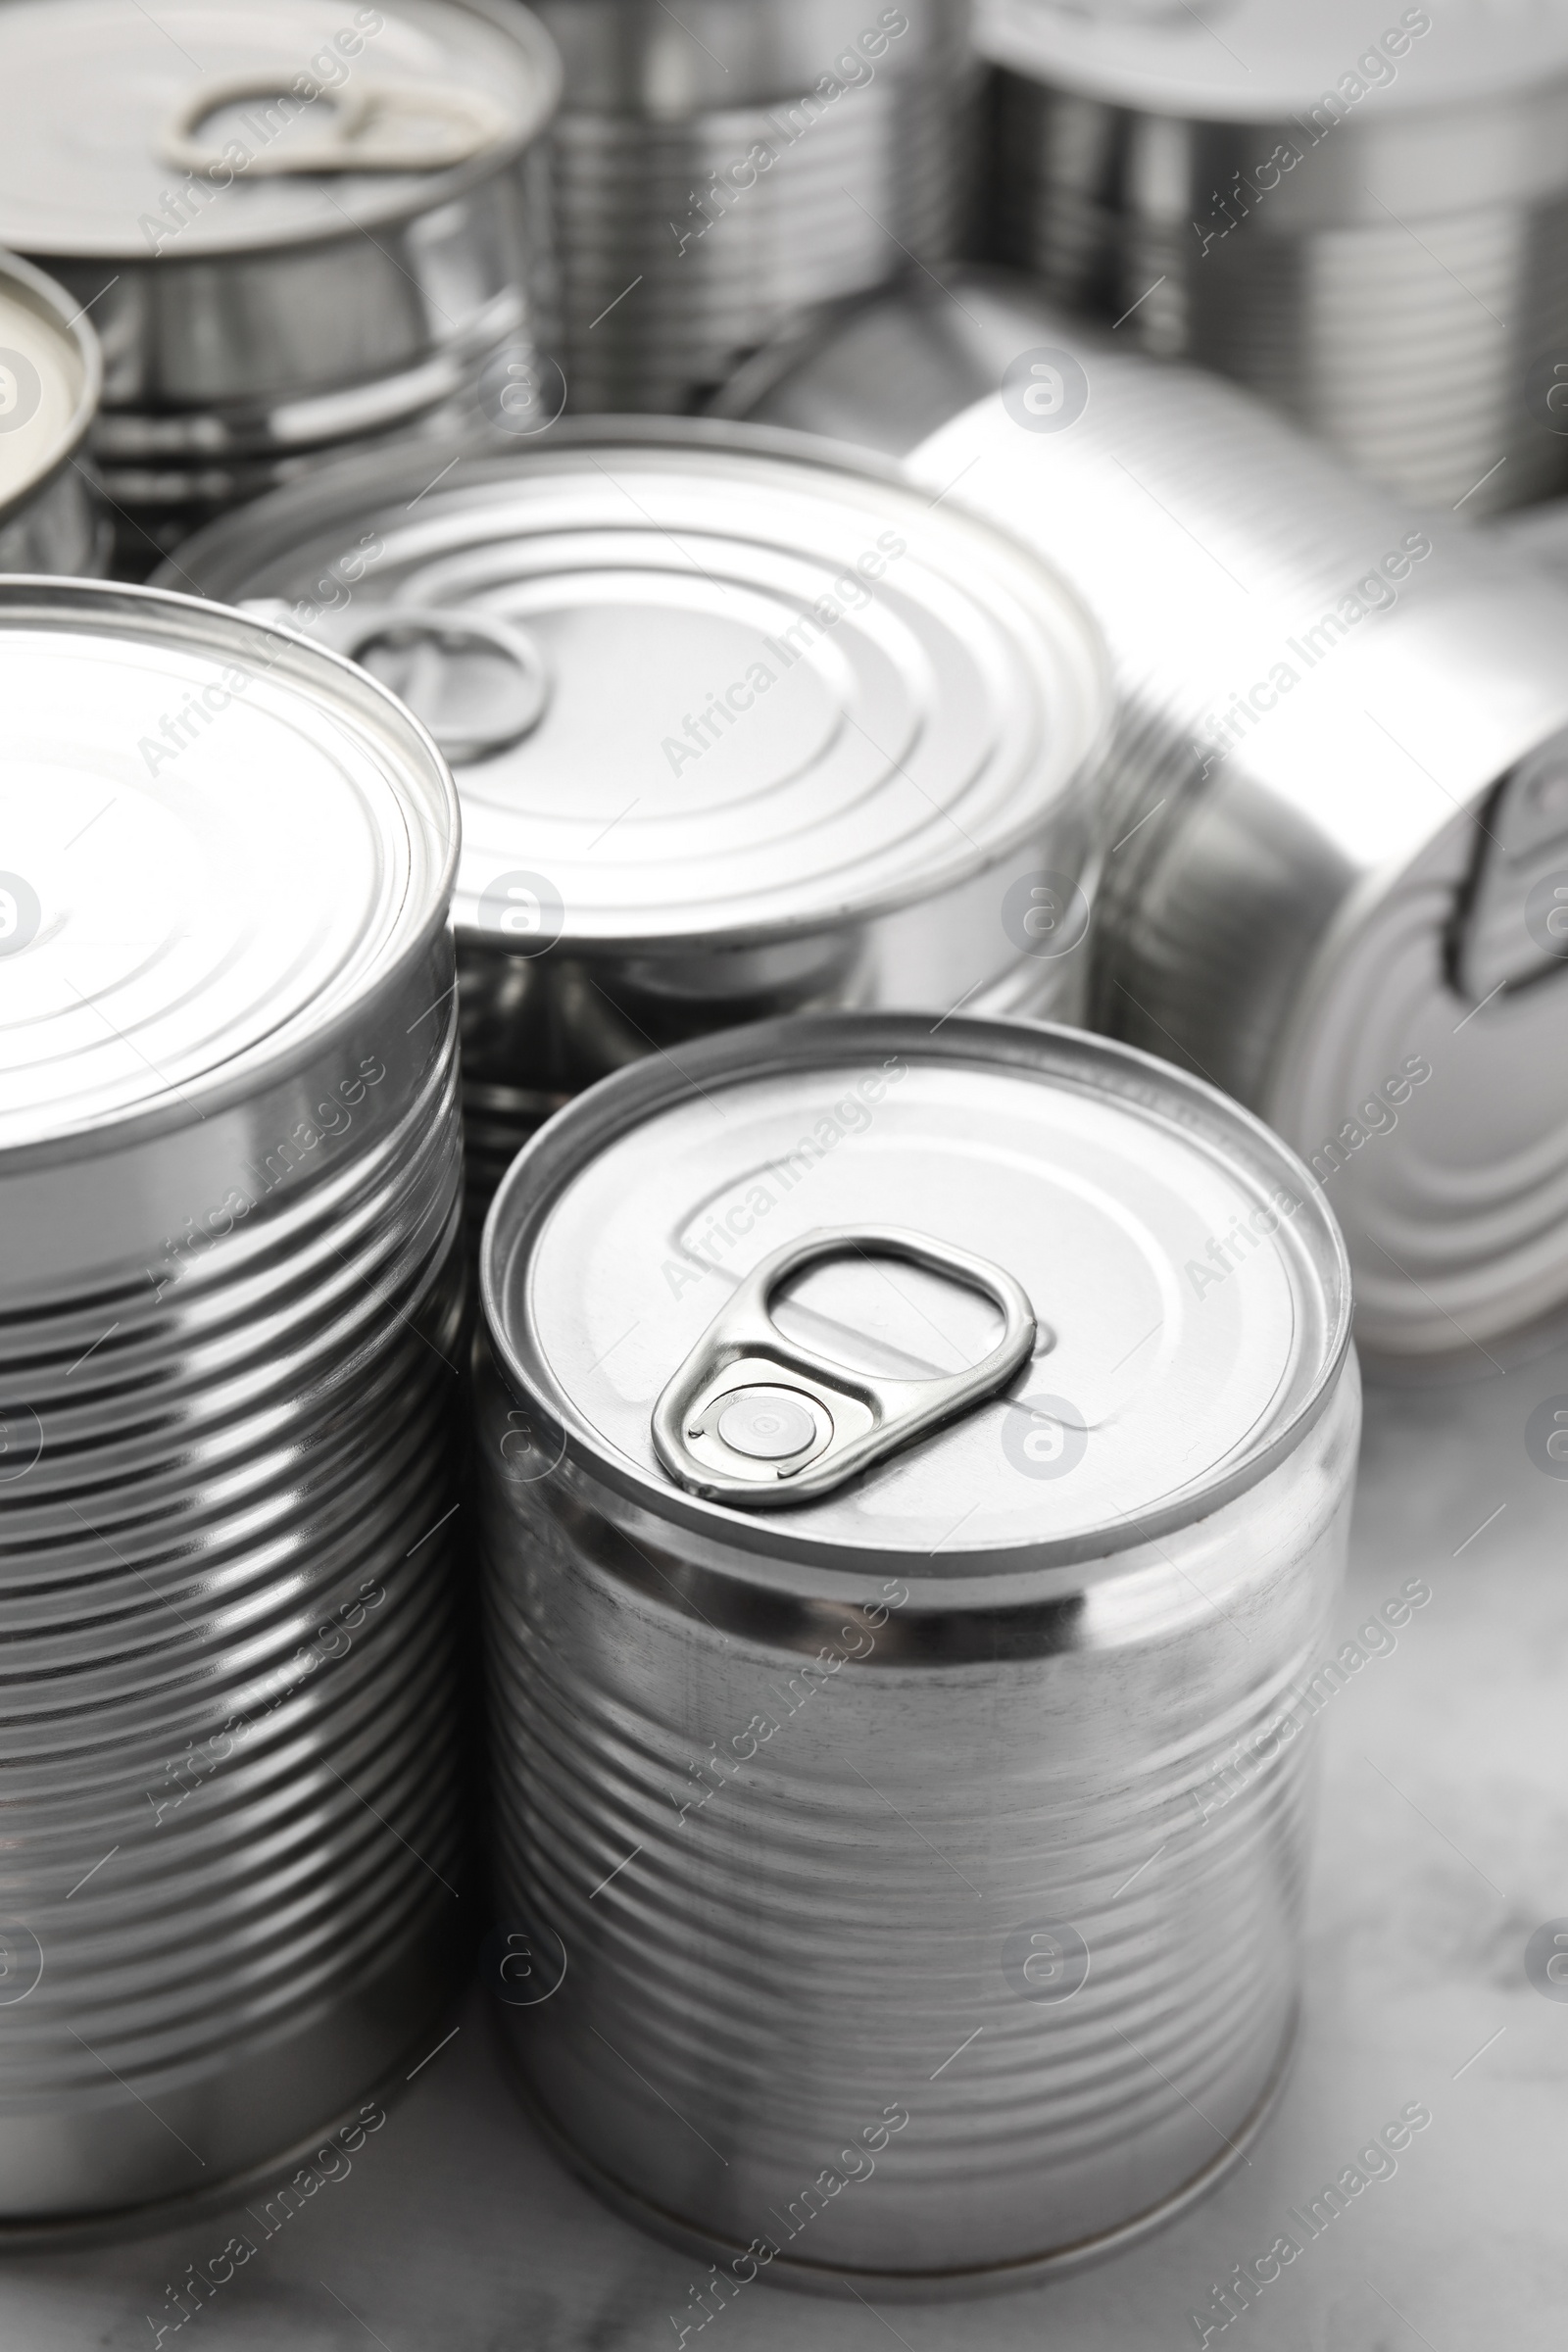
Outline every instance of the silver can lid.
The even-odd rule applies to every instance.
[[[6,713],[6,758],[0,768],[0,1150],[83,1138],[142,1112],[193,1118],[210,1094],[243,1088],[343,1017],[442,921],[456,852],[457,812],[449,779],[433,747],[395,700],[351,665],[295,637],[204,603],[144,590],[15,578],[0,582],[0,706]]]
[[[1069,591],[1022,548],[849,454],[837,465],[809,440],[746,427],[675,424],[567,428],[525,456],[348,466],[263,503],[187,543],[166,572],[230,601],[265,600],[373,667],[418,710],[454,762],[463,806],[464,847],[454,916],[460,932],[508,946],[776,939],[911,901],[999,860],[1088,789],[1110,712],[1099,634]]]
[[[528,143],[548,121],[559,98],[560,62],[546,32],[523,8],[470,0],[394,0],[358,10],[342,0],[172,0],[152,12],[118,0],[0,0],[0,242],[32,255],[152,263],[313,242],[432,209]]]
[[[102,368],[96,338],[79,306],[41,272],[12,255],[0,255],[0,517],[18,507],[67,460],[85,435],[100,397]]]
[[[1341,122],[1524,94],[1568,77],[1568,13],[1550,0],[1431,0],[1424,6],[1397,8],[1376,0],[979,0],[977,39],[985,57],[1029,78],[1114,105],[1187,119],[1269,122],[1320,105]]]
[[[775,1557],[859,1562],[895,1554],[905,1573],[1100,1557],[1203,1515],[1279,1461],[1325,1400],[1348,1348],[1350,1280],[1339,1233],[1304,1169],[1261,1124],[1205,1086],[1129,1049],[1068,1030],[972,1021],[844,1015],[735,1032],[609,1079],[554,1120],[515,1162],[490,1213],[481,1258],[484,1307],[503,1364],[539,1418],[503,1476],[546,1475],[565,1453],[651,1509]],[[1003,1366],[1003,1385],[849,1481],[784,1509],[707,1498],[665,1469],[672,1435],[728,1471],[775,1477],[780,1458],[812,1464],[834,1437],[835,1396],[800,1371],[803,1353],[888,1387],[960,1380],[1008,1345],[1011,1291],[1034,1316],[1033,1344]],[[751,1316],[747,1278],[788,1244],[810,1256],[772,1298],[775,1346],[749,1321],[714,1387],[698,1377],[682,1394],[699,1399],[672,1433],[661,1402],[734,1301]],[[937,1270],[944,1252],[984,1262],[972,1282]],[[889,1242],[888,1228],[930,1248],[924,1264]]]

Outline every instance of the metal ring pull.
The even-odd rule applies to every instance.
[[[499,616],[450,609],[392,605],[361,612],[339,635],[338,650],[368,668],[367,657],[376,645],[410,647],[416,657],[406,677],[372,671],[401,698],[428,729],[442,753],[454,766],[472,764],[516,743],[538,726],[549,703],[552,680],[545,655],[532,636]],[[490,710],[446,709],[450,658],[474,651],[490,655],[501,685]]]
[[[360,79],[331,90],[322,84],[308,100],[276,74],[249,73],[204,79],[187,90],[157,136],[158,159],[174,169],[211,175],[222,169],[247,178],[303,174],[443,170],[466,162],[506,135],[509,121],[499,107],[480,93],[443,82],[400,84]],[[265,144],[236,165],[231,141],[220,148],[198,136],[198,125],[221,110],[264,99],[292,100],[300,108],[328,100],[330,115],[312,136],[284,140],[269,125]]]
[[[653,1412],[652,1437],[661,1463],[681,1485],[708,1498],[759,1507],[778,1507],[817,1497],[922,1435],[998,1393],[1030,1356],[1036,1336],[1035,1315],[1019,1283],[989,1261],[930,1237],[894,1227],[857,1226],[812,1231],[770,1254],[745,1280],[662,1392]],[[919,1379],[888,1378],[854,1370],[788,1341],[771,1320],[770,1300],[787,1274],[817,1259],[869,1253],[897,1257],[954,1279],[990,1298],[1004,1318],[1004,1336],[982,1361],[956,1375]]]

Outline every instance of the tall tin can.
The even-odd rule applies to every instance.
[[[412,699],[454,762],[465,817],[455,915],[463,1001],[465,1102],[474,1231],[503,1169],[542,1118],[608,1070],[727,1025],[818,1006],[971,1009],[1076,1019],[1086,999],[1096,784],[1109,720],[1109,685],[1096,632],[1052,573],[989,527],[911,492],[887,469],[793,437],[684,420],[562,427],[526,453],[467,458],[439,474],[428,457],[345,468],[239,514],[188,546],[163,576],[307,622]]]
[[[154,2211],[270,2169],[420,2054],[451,1989],[459,1891],[449,1456],[465,1311],[452,953],[446,918],[458,829],[450,779],[425,734],[372,680],[295,636],[187,599],[75,583],[0,581],[0,695],[8,716],[0,975],[10,1072],[0,1115],[0,1909],[5,2029],[0,2038],[0,2229],[8,2238]]]
[[[1150,361],[994,275],[962,276],[946,292],[908,293],[782,343],[734,392],[771,421],[839,431],[898,449],[926,493],[985,514],[1042,553],[1086,600],[1112,650],[1120,715],[1102,799],[1105,828],[1093,980],[1093,1024],[1194,1068],[1260,1112],[1307,1161],[1332,1201],[1351,1249],[1362,1352],[1477,1372],[1506,1360],[1568,1305],[1568,1007],[1550,893],[1568,877],[1568,820],[1557,793],[1568,751],[1563,595],[1456,517],[1436,518],[1361,482],[1255,400],[1194,369]]]
[[[1332,444],[1355,469],[1419,502],[1476,513],[1522,503],[1568,484],[1568,443],[1561,437],[1568,381],[1568,22],[1556,7],[1382,6],[1367,0],[1227,0],[1200,11],[1174,0],[1140,9],[1083,9],[1052,0],[982,0],[977,38],[995,69],[991,235],[996,256],[1037,272],[1053,295],[1115,320],[1121,339],[1155,356],[1188,358],[1242,381]]]
[[[859,0],[696,0],[674,12],[655,0],[543,0],[539,11],[563,53],[565,92],[552,141],[564,318],[564,356],[570,405],[579,412],[683,412],[718,384],[800,305],[864,291],[957,250],[966,223],[978,62],[971,47],[969,0],[911,0],[886,7]]]
[[[1320,1651],[1342,1569],[1359,1417],[1345,1251],[1305,1171],[1259,1123],[1204,1086],[1122,1046],[1043,1025],[833,1015],[736,1033],[610,1079],[548,1125],[511,1171],[486,1225],[481,1286],[490,1351],[480,1406],[499,1919],[487,1972],[526,2095],[581,2172],[632,2217],[715,2264],[674,2322],[696,2325],[756,2278],[910,2294],[979,2291],[1106,2252],[1182,2207],[1238,2159],[1279,2085],[1297,2002]]]
[[[509,369],[536,402],[544,387],[534,342],[553,297],[543,135],[559,94],[559,59],[538,22],[512,0],[400,0],[355,9],[330,0],[191,0],[175,39],[149,13],[110,0],[0,0],[0,241],[42,263],[89,312],[104,346],[107,378],[93,443],[107,489],[122,514],[122,562],[143,571],[196,523],[329,456],[414,430],[447,439],[470,429],[475,407],[515,395]]]
[[[90,322],[60,287],[24,262],[0,253],[0,571],[93,576],[106,569],[112,541],[106,511],[82,457],[101,390],[103,362]]]

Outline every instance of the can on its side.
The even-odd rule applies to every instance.
[[[0,571],[95,577],[107,568],[113,533],[95,484],[80,462],[103,385],[102,359],[96,336],[78,305],[40,271],[11,255],[0,254]]]
[[[502,1186],[484,1234],[481,1443],[499,1900],[487,1970],[526,2094],[589,2180],[642,2224],[721,2263],[720,2279],[967,2293],[1087,2259],[1167,2217],[1234,2161],[1279,2084],[1295,2013],[1321,1651],[1342,1569],[1360,1411],[1344,1247],[1304,1169],[1256,1120],[1200,1083],[1120,1045],[1045,1025],[834,1015],[736,1032],[608,1079],[540,1132]]]
[[[1097,778],[1109,721],[1109,686],[1097,633],[1056,578],[997,531],[914,494],[887,468],[796,437],[688,420],[561,426],[524,453],[466,457],[432,484],[425,459],[341,468],[214,526],[163,573],[229,601],[260,600],[376,667],[425,717],[454,764],[464,809],[464,845],[455,908],[463,997],[465,1097],[473,1231],[506,1165],[541,1119],[583,1086],[640,1055],[764,1015],[839,1006],[971,1009],[1076,1019],[1086,998]]]
[[[866,290],[957,251],[967,220],[978,62],[972,48],[968,0],[912,0],[880,9],[859,0],[698,0],[674,13],[655,0],[543,0],[539,12],[563,53],[565,96],[551,140],[564,317],[564,358],[570,406],[577,412],[682,413],[718,384],[800,305]]]
[[[1178,364],[1155,364],[992,272],[955,278],[958,300],[913,292],[805,330],[760,360],[734,396],[772,422],[833,430],[896,449],[928,493],[986,514],[1045,556],[1081,595],[1104,631],[1116,672],[1118,724],[1101,802],[1106,821],[1093,980],[1094,1025],[1185,1062],[1260,1112],[1312,1166],[1350,1243],[1363,1354],[1483,1372],[1568,1305],[1568,1003],[1550,893],[1568,878],[1568,823],[1557,788],[1568,753],[1564,594],[1453,516],[1438,519],[1365,484],[1250,395]]]
[[[1568,31],[1556,8],[1494,12],[1461,4],[1393,10],[1369,0],[1315,0],[1311,8],[1240,0],[1201,13],[1178,0],[1137,13],[1058,7],[1054,0],[981,0],[978,44],[993,66],[991,237],[996,256],[1036,272],[1054,296],[1116,320],[1121,339],[1155,356],[1186,358],[1241,380],[1334,446],[1354,469],[1413,500],[1472,514],[1522,503],[1568,484],[1564,401],[1568,401]]]
[[[544,135],[560,91],[560,60],[539,23],[513,0],[398,0],[355,11],[321,0],[207,0],[186,9],[180,41],[121,0],[4,0],[0,7],[0,240],[43,264],[89,311],[106,352],[105,399],[92,440],[108,491],[124,515],[122,560],[154,556],[214,512],[269,489],[328,455],[410,431],[461,437],[485,400],[514,395],[521,373],[536,407],[544,386],[535,346],[554,303]]]
[[[460,1873],[449,1494],[465,1296],[452,949],[446,919],[458,832],[451,781],[429,738],[372,679],[296,637],[190,599],[75,583],[0,582],[0,695],[7,712],[0,983],[10,1072],[0,1118],[0,2234],[10,2240],[150,2210],[241,2181],[332,2123],[420,2051],[453,1986]]]

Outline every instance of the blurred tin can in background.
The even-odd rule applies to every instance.
[[[214,526],[163,575],[309,623],[410,699],[453,761],[464,810],[464,848],[454,910],[462,984],[465,1102],[474,1235],[500,1174],[542,1117],[610,1069],[727,1025],[819,1006],[956,1008],[1076,1019],[1086,1002],[1095,791],[1110,716],[1108,677],[1097,633],[1055,576],[988,526],[913,494],[887,469],[790,436],[676,420],[564,428],[517,457],[469,457],[433,477],[429,456],[342,468]]]
[[[837,1015],[742,1031],[607,1080],[540,1133],[502,1186],[485,1232],[481,1285],[491,1350],[480,1405],[499,1900],[489,1973],[527,2093],[580,2171],[635,2219],[721,2263],[719,2278],[962,2294],[1094,2257],[1171,2215],[1238,2158],[1279,2082],[1297,2003],[1319,1655],[1342,1569],[1360,1411],[1344,1247],[1305,1171],[1255,1120],[1202,1085],[1122,1046],[1042,1025]]]
[[[82,459],[103,382],[101,355],[90,323],[61,288],[24,262],[0,253],[0,571],[93,576],[107,568],[112,537],[104,506]]]
[[[1457,517],[1426,515],[1359,481],[1257,401],[1194,369],[1152,362],[994,274],[970,273],[799,331],[757,361],[730,397],[764,417],[897,449],[926,492],[990,515],[1056,565],[1102,623],[1116,666],[1120,719],[1102,800],[1106,818],[1093,986],[1093,1024],[1185,1063],[1260,1112],[1308,1162],[1345,1227],[1356,1275],[1358,1341],[1377,1356],[1484,1369],[1568,1302],[1568,986],[1547,918],[1568,869],[1568,828],[1556,782],[1568,760],[1568,688],[1560,660],[1568,602]]]
[[[1417,501],[1480,512],[1525,502],[1568,479],[1568,18],[1555,7],[1493,9],[1462,0],[1409,7],[1367,0],[1221,0],[1082,7],[1052,0],[981,0],[979,45],[996,68],[991,235],[997,256],[1035,271],[1054,295],[1116,320],[1120,337],[1156,356],[1190,358],[1248,384],[1335,447],[1355,469]]]
[[[211,2191],[277,2162],[416,2054],[454,1984],[459,1834],[449,1542],[451,1424],[464,1334],[460,1144],[448,906],[458,829],[450,780],[426,736],[371,679],[294,637],[190,600],[74,583],[0,582],[0,670],[8,728],[0,948],[9,1075],[0,1119],[0,1909],[6,1965],[0,2061],[0,2224],[9,2236]]]
[[[400,0],[359,9],[325,0],[180,0],[176,31],[115,0],[4,0],[0,7],[0,240],[43,263],[89,312],[106,353],[105,402],[93,441],[108,492],[122,513],[122,562],[142,569],[205,516],[275,485],[322,456],[413,430],[448,435],[470,428],[474,407],[513,388],[501,379],[532,357],[540,308],[552,299],[543,134],[559,94],[559,60],[537,20],[505,0]]]
[[[966,221],[978,63],[971,48],[969,0],[696,0],[674,12],[655,0],[544,0],[539,11],[564,56],[565,93],[552,142],[565,320],[564,361],[570,406],[579,412],[682,412],[717,384],[798,306],[869,288],[955,250]]]

